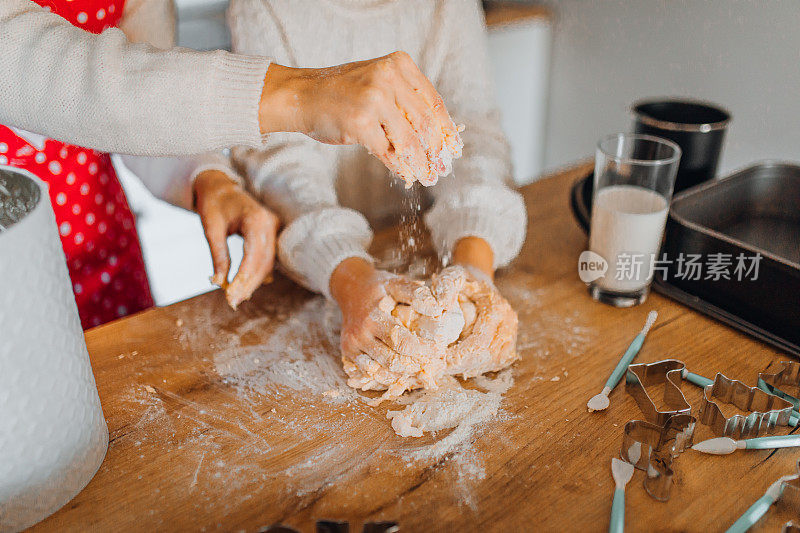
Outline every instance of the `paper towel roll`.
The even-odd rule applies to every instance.
[[[0,166],[0,227],[0,280],[0,446],[0,531],[20,530],[42,520],[72,499],[92,478],[104,458],[108,442],[108,433],[94,380],[54,216],[45,184],[29,173]]]

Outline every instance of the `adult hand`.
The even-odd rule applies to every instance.
[[[195,209],[200,216],[211,253],[214,272],[211,281],[225,290],[228,303],[234,309],[243,301],[249,298],[257,287],[269,277],[273,269],[274,263],[276,237],[279,226],[279,219],[260,204],[239,185],[219,170],[207,170],[199,174],[194,182]],[[236,232],[244,238],[244,256],[234,280],[227,283],[230,267],[230,259],[227,237]]]
[[[453,158],[459,157],[463,146],[457,129],[447,111],[440,95],[406,52],[396,52],[383,57],[319,69],[293,68],[271,64],[265,80],[260,109],[261,132],[295,131],[304,133],[321,142],[332,144],[361,144],[410,185],[417,179],[424,185],[433,185],[439,177],[450,173]]]
[[[397,397],[406,390],[423,386],[435,388],[435,378],[440,374],[443,367],[443,355],[433,342],[414,334],[395,317],[390,315],[395,301],[387,296],[387,286],[414,284],[410,280],[377,270],[366,260],[359,258],[350,258],[339,264],[332,275],[330,284],[331,292],[341,309],[343,317],[341,339],[342,357],[344,368],[350,378],[348,382],[351,386],[364,390],[387,390],[383,397]],[[391,306],[385,306],[390,299]]]

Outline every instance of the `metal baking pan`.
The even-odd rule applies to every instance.
[[[718,180],[712,180],[673,197],[662,252],[668,254],[657,273],[653,288],[663,294],[792,354],[800,356],[800,166],[791,163],[761,162]],[[702,272],[699,280],[679,276],[679,269],[688,270],[677,262],[682,253],[684,258],[699,254],[707,266],[708,257],[731,258],[727,274],[731,279],[708,277],[708,272]],[[581,226],[588,231],[591,209],[592,175],[574,184],[571,194],[572,210]],[[760,256],[757,276],[754,280],[752,271],[740,281],[735,271],[740,253],[745,259]]]
[[[662,252],[666,253],[667,261],[658,276],[656,289],[694,308],[719,319],[795,355],[800,355],[800,166],[791,163],[761,162],[718,180],[714,180],[688,190],[674,197],[671,206]],[[707,271],[698,276],[680,276],[678,260],[682,253],[685,259],[691,254],[699,254],[707,267],[711,258],[720,266],[730,258],[731,264],[726,268],[729,279]],[[734,270],[739,266],[743,267],[739,273]]]

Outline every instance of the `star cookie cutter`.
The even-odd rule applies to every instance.
[[[751,387],[737,380],[733,380],[718,372],[713,384],[703,388],[703,395],[697,417],[702,424],[709,426],[716,435],[741,439],[756,437],[769,431],[780,425],[788,426],[794,408],[793,404],[785,399],[766,392],[756,387]],[[733,405],[739,409],[751,413],[746,415],[735,414],[729,417],[725,416],[716,401]]]

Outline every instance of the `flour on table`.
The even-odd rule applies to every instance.
[[[141,380],[124,398],[125,410],[131,413],[131,424],[137,427],[141,464],[114,467],[117,475],[147,471],[149,455],[184,449],[189,463],[185,483],[199,507],[224,494],[245,491],[244,499],[264,483],[272,483],[299,498],[364,475],[364,469],[396,469],[412,462],[418,468],[440,464],[455,504],[473,506],[472,489],[476,481],[485,477],[484,461],[475,441],[481,434],[492,432],[510,416],[502,410],[503,395],[513,381],[510,368],[495,375],[459,380],[458,389],[438,401],[435,391],[419,391],[402,397],[402,403],[388,407],[401,412],[422,397],[427,407],[417,414],[414,424],[425,429],[422,437],[411,439],[396,437],[384,409],[370,407],[356,390],[349,387],[340,360],[340,312],[320,297],[309,299],[298,298],[270,308],[268,303],[249,317],[247,309],[236,314],[204,308],[182,318],[184,325],[174,335],[187,354],[195,354],[200,365],[208,363],[216,376],[210,376],[210,384],[222,380],[224,397],[221,403],[202,403],[197,395],[193,401],[164,382],[146,359],[135,359]],[[434,411],[442,415],[434,422],[427,420]],[[466,402],[456,406],[457,397]]]
[[[421,437],[424,432],[437,431],[454,428],[472,412],[485,394],[479,391],[462,388],[455,378],[449,378],[453,381],[440,385],[438,390],[427,390],[420,393],[412,393],[415,397],[401,400],[408,404],[402,411],[388,411],[387,418],[392,419],[392,427],[399,436],[406,437]]]
[[[359,395],[348,385],[338,357],[338,330],[341,319],[338,310],[323,299],[317,298],[306,302],[273,330],[267,342],[252,346],[235,346],[214,354],[214,363],[217,373],[228,383],[251,392],[265,394],[273,392],[276,388],[307,392],[322,395],[326,401],[339,402],[357,399]]]

